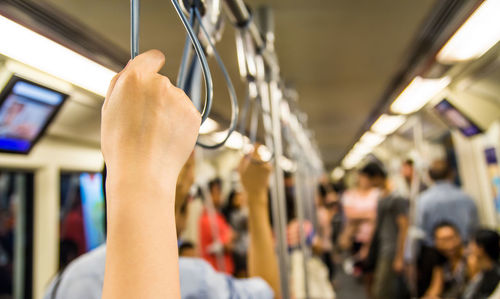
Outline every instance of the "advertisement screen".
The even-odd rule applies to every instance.
[[[9,82],[0,95],[0,151],[16,153],[28,153],[36,142],[40,137],[67,97],[67,95],[61,93],[17,77],[13,77]]]
[[[434,108],[440,115],[444,119],[447,124],[461,131],[463,135],[468,137],[476,135],[482,133],[482,130],[476,125],[468,118],[445,99],[438,104]]]

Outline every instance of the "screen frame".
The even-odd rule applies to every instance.
[[[32,81],[28,79],[22,77],[14,73],[10,78],[8,82],[0,92],[0,106],[1,108],[8,96],[11,94],[16,83],[20,82],[24,82],[42,88],[46,89],[50,91],[55,92],[62,95],[62,100],[60,104],[55,108],[36,137],[32,140],[29,148],[25,151],[21,151],[9,150],[0,148],[0,153],[4,153],[24,155],[28,155],[35,146],[44,135],[49,126],[57,115],[69,96],[68,94],[62,92]]]
[[[439,102],[434,105],[433,110],[438,116],[445,124],[453,129],[460,131],[460,132],[464,137],[469,138],[480,135],[480,134],[484,133],[484,129],[481,127],[466,114],[460,109],[453,104],[448,98],[443,98]],[[451,108],[452,109],[456,111],[463,117],[474,127],[478,129],[478,132],[472,135],[467,134],[459,127],[450,122],[439,110],[438,107],[442,102],[446,102]]]

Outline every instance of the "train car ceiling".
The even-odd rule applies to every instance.
[[[495,119],[497,110],[495,78],[499,68],[484,65],[498,64],[496,57],[497,50],[471,49],[469,57],[453,57],[462,37],[458,29],[475,27],[476,20],[486,18],[483,7],[471,16],[482,1],[387,1],[366,5],[361,8],[351,1],[315,1],[286,3],[279,1],[255,1],[248,1],[251,6],[270,4],[276,11],[276,46],[282,74],[301,96],[296,105],[308,115],[308,122],[318,143],[324,163],[330,169],[339,164],[350,146],[353,157],[346,156],[343,163],[345,168],[355,166],[371,149],[383,143],[387,136],[398,130],[408,118],[404,115],[420,110],[432,98],[446,98],[482,127],[487,128]],[[110,76],[126,62],[125,56],[129,46],[129,4],[122,1],[63,1],[47,0],[38,4],[21,1],[9,1],[0,5],[0,12],[91,59]],[[176,77],[182,49],[174,45],[182,45],[185,37],[182,27],[169,3],[163,1],[154,3],[144,2],[141,8],[141,49],[158,48],[167,52],[168,62],[162,72],[172,78]],[[84,108],[73,106],[78,101],[72,98],[48,133],[78,140],[89,144],[98,145],[99,105],[99,99]],[[214,79],[216,94],[212,118],[201,130],[201,134],[208,134],[227,126],[230,112],[222,74],[215,70]],[[236,46],[231,38],[223,38],[233,34],[233,28],[227,28],[218,47],[228,66],[231,76],[235,77],[238,73]],[[78,78],[66,77],[71,83],[101,96],[104,92],[104,87],[87,86]],[[228,148],[235,148],[246,142],[244,137],[237,134],[228,143]],[[494,31],[483,41],[478,41],[476,45],[493,45],[498,32]],[[238,95],[244,94],[244,86],[236,81]],[[483,103],[471,110],[471,101]],[[328,39],[320,38],[326,34],[334,38]],[[263,139],[262,129],[259,129],[259,139]],[[77,128],[83,122],[88,128]],[[220,136],[216,134],[211,138],[216,141]],[[371,126],[373,133],[366,133]],[[56,71],[55,76],[64,76]],[[425,88],[426,97],[421,96]]]
[[[433,10],[438,1],[431,0],[415,1],[385,1],[368,2],[360,8],[355,2],[346,0],[336,1],[270,1],[254,0],[247,3],[253,7],[267,3],[274,9],[276,22],[276,47],[282,74],[297,90],[300,95],[298,105],[309,117],[309,127],[313,129],[326,166],[333,166],[342,158],[344,151],[377,104],[378,98],[407,55],[413,39]],[[35,8],[49,15],[57,16],[58,24],[79,32],[97,32],[89,44],[96,49],[95,41],[99,39],[114,49],[115,45],[118,50],[115,57],[107,58],[108,64],[100,62],[115,70],[111,64],[123,58],[123,52],[129,52],[129,3],[125,1],[62,1],[48,0]],[[158,48],[167,54],[167,65],[162,73],[176,79],[185,35],[183,28],[168,1],[143,1],[141,9],[141,49]],[[213,109],[214,119],[223,127],[227,127],[230,113],[224,82],[220,73],[213,67],[216,98]],[[217,46],[233,78],[238,76],[238,67],[232,27],[227,25],[222,40]],[[76,38],[82,48],[86,44],[81,35],[65,35],[45,23],[43,30],[73,44]],[[33,15],[33,12],[26,12],[26,5],[7,4],[1,9],[13,15],[20,15],[23,10],[25,15]],[[238,95],[244,94],[244,87],[240,82],[235,82]],[[24,21],[38,24],[34,17],[23,17]],[[17,4],[26,1],[10,1]],[[30,4],[31,11],[35,4]]]

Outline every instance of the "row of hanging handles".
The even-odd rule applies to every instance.
[[[197,145],[206,149],[216,149],[224,145],[238,126],[239,111],[236,93],[234,86],[221,57],[215,47],[211,36],[205,27],[202,20],[202,14],[198,6],[194,0],[192,6],[186,7],[188,5],[185,0],[184,5],[189,15],[189,20],[186,16],[178,0],[171,0],[172,3],[180,19],[186,30],[187,35],[177,82],[177,86],[187,91],[187,77],[188,67],[190,63],[189,56],[191,50],[193,47],[199,62],[203,76],[205,85],[205,98],[201,113],[202,119],[202,124],[206,121],[211,110],[213,101],[213,84],[211,72],[209,68],[205,51],[199,40],[194,28],[199,27],[204,35],[217,63],[221,70],[224,77],[230,98],[232,112],[229,128],[226,135],[221,141],[214,144],[207,144],[198,140]],[[259,107],[259,101],[258,96],[254,99],[248,94],[244,104],[243,113],[241,121],[238,129],[243,133],[246,131],[246,116],[253,99],[253,106],[251,119],[250,142],[255,143],[257,134]],[[140,0],[131,0],[131,59],[135,58],[139,53],[139,31],[140,11],[139,4]]]

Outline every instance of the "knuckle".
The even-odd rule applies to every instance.
[[[140,79],[140,74],[137,70],[133,69],[129,69],[121,76],[126,83],[128,84],[136,82]]]
[[[169,78],[165,76],[162,76],[160,81],[163,86],[168,89],[169,89],[173,86]]]

